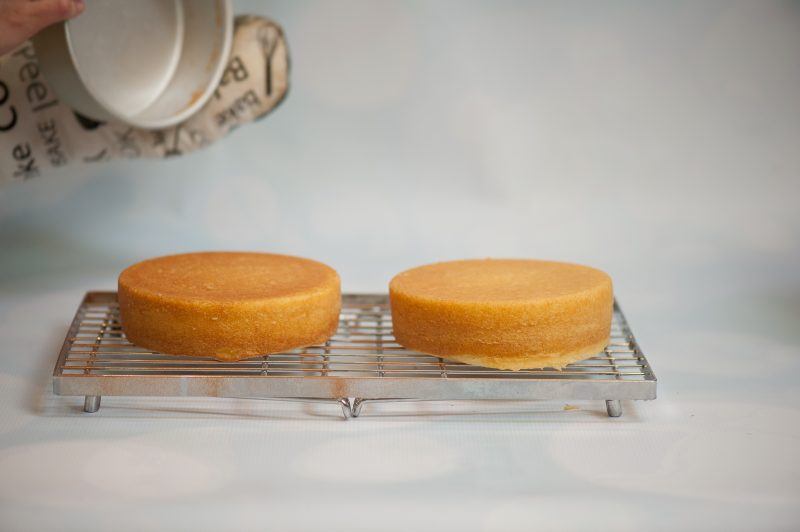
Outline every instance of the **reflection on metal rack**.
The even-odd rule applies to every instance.
[[[112,292],[90,292],[85,296],[69,330],[54,370],[54,393],[61,395],[83,395],[85,412],[97,412],[102,395],[139,396],[203,396],[335,403],[341,406],[345,418],[358,416],[366,403],[381,401],[436,400],[535,400],[550,399],[573,400],[590,399],[605,400],[609,417],[621,416],[620,400],[654,399],[656,395],[656,378],[633,336],[619,307],[615,305],[610,344],[604,352],[560,370],[553,369],[508,371],[471,366],[408,350],[396,343],[392,335],[391,317],[386,295],[344,294],[338,332],[323,345],[235,362],[222,362],[209,358],[164,355],[138,347],[127,341],[119,323],[116,294]]]

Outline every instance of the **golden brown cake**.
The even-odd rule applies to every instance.
[[[559,368],[602,351],[609,341],[613,304],[612,282],[608,275],[596,269],[579,265],[547,261],[510,259],[506,260],[485,259],[444,262],[419,267],[397,274],[390,283],[390,297],[394,334],[398,342],[405,347],[457,361],[492,368],[517,370],[550,367]]]
[[[328,339],[337,329],[341,301],[339,276],[333,269],[321,263],[303,258],[265,253],[205,252],[161,257],[140,262],[124,270],[119,277],[118,293],[122,326],[127,337],[133,343],[152,350],[175,355],[209,356],[229,361],[278,352],[321,343]]]

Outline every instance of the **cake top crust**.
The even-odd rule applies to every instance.
[[[251,252],[200,252],[165,256],[142,261],[127,268],[119,275],[119,285],[140,293],[162,298],[225,302],[292,297],[315,292],[339,284],[339,277],[335,270],[324,264],[308,259],[285,255]]]
[[[524,259],[474,259],[434,263],[414,268],[396,275],[389,284],[391,292],[421,299],[462,303],[530,303],[547,299],[572,296],[611,285],[611,279],[607,274],[594,268],[570,263]]]

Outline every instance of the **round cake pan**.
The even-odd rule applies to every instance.
[[[105,0],[87,2],[85,12],[74,19],[48,27],[33,39],[42,72],[60,99],[85,116],[98,120],[119,120],[140,128],[157,129],[172,126],[186,119],[203,106],[213,93],[224,71],[232,43],[233,19],[231,0]]]

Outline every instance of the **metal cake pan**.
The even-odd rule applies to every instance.
[[[42,72],[59,98],[85,116],[98,120],[119,120],[140,128],[157,129],[172,126],[186,119],[203,106],[213,93],[223,73],[231,48],[233,29],[231,0],[104,0],[87,2],[85,12],[74,19],[48,27],[33,39]]]

